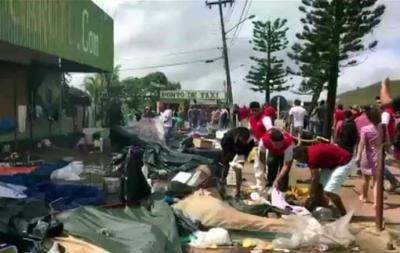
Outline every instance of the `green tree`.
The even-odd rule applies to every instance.
[[[300,72],[304,73],[306,80],[303,84],[302,89],[306,91],[323,90],[326,82],[328,91],[327,100],[327,111],[325,123],[324,136],[329,138],[331,135],[331,128],[333,121],[333,114],[335,106],[338,79],[340,67],[353,66],[358,64],[356,57],[365,50],[375,48],[378,41],[373,41],[367,44],[363,41],[366,34],[370,33],[380,22],[385,9],[383,5],[376,6],[377,0],[302,0],[302,5],[298,9],[305,14],[301,21],[303,25],[303,32],[296,35],[302,45],[295,45],[294,52],[295,57],[292,57],[300,64]]]
[[[161,90],[177,90],[181,88],[181,87],[180,83],[178,83],[170,82],[164,73],[160,72],[154,72],[156,73],[151,73],[141,78],[142,84],[146,89],[146,104],[152,108],[155,108],[156,106],[157,101],[159,101],[160,93]]]
[[[123,88],[124,107],[130,114],[133,112],[141,111],[147,106],[148,106],[154,109],[156,108],[156,104],[159,99],[161,90],[177,90],[181,88],[180,82],[177,83],[169,81],[165,74],[161,72],[154,72],[156,73],[151,73],[141,78],[133,77],[129,77],[122,80],[121,84]]]
[[[84,79],[84,87],[85,89],[89,94],[92,100],[92,102],[94,109],[94,119],[96,123],[97,121],[98,112],[98,108],[100,101],[101,97],[105,95],[106,89],[105,81],[97,76],[89,76]]]
[[[84,88],[89,94],[92,99],[93,104],[95,113],[95,121],[100,120],[103,126],[106,124],[107,112],[109,111],[112,104],[124,98],[121,97],[122,91],[122,87],[120,84],[120,72],[121,66],[117,65],[112,72],[97,73],[97,74],[86,77],[83,84]]]
[[[303,78],[298,89],[292,93],[302,95],[312,95],[310,113],[316,105],[320,96],[321,92],[327,88],[326,84],[328,80],[329,76],[327,67],[328,65],[321,56],[317,50],[315,44],[305,44],[295,43],[292,47],[292,52],[288,53],[289,58],[293,59],[300,68],[296,71],[290,68],[288,70],[290,74],[300,76]]]
[[[124,102],[127,108],[131,110],[138,111],[143,110],[146,105],[145,104],[145,100],[147,93],[147,88],[145,84],[140,78],[134,77],[129,77],[121,81],[121,83],[123,87],[123,97],[125,98]]]
[[[288,74],[283,64],[283,60],[278,58],[276,54],[287,48],[288,42],[286,35],[288,28],[286,27],[287,19],[277,19],[273,22],[269,21],[266,22],[258,21],[253,22],[254,26],[253,34],[253,38],[250,42],[253,46],[253,50],[258,53],[258,56],[251,56],[250,59],[255,62],[255,66],[251,66],[251,69],[245,79],[252,86],[251,90],[265,93],[265,101],[269,103],[270,99],[271,93],[275,91],[283,91],[289,89],[291,85],[284,85],[288,82],[286,78]]]

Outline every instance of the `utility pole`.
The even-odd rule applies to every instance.
[[[223,48],[223,55],[225,68],[226,76],[227,93],[228,103],[230,106],[233,102],[232,87],[231,81],[229,64],[228,51],[226,41],[226,37],[225,26],[223,16],[223,12],[222,5],[226,6],[226,4],[228,4],[232,5],[234,1],[235,0],[216,0],[218,1],[210,2],[206,1],[206,5],[211,9],[213,5],[218,5],[219,9],[220,18]]]

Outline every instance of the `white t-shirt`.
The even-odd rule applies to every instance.
[[[289,112],[289,116],[293,117],[293,126],[296,127],[303,127],[304,125],[304,118],[306,111],[303,107],[299,106],[295,106],[291,108]]]
[[[267,131],[271,129],[272,127],[273,129],[273,124],[271,118],[268,116],[266,116],[262,118],[262,122],[264,126]]]
[[[161,115],[161,117],[164,123],[164,127],[171,127],[173,126],[172,115],[172,110],[170,109],[166,109]]]
[[[388,112],[383,112],[381,115],[381,123],[387,125],[390,123],[391,116],[390,115]]]

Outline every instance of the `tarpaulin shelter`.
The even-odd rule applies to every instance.
[[[85,207],[62,213],[57,217],[59,221],[63,222],[66,230],[72,235],[83,239],[88,242],[99,246],[111,252],[126,253],[182,253],[174,215],[170,207],[160,199],[154,203],[153,209],[149,211],[143,207],[128,207],[117,209],[112,209]]]
[[[62,161],[59,161],[51,163],[46,163],[40,166],[34,171],[28,174],[21,174],[4,176],[0,176],[0,182],[3,182],[20,186],[23,186],[27,188],[24,193],[29,197],[42,199],[49,203],[51,203],[54,208],[58,210],[64,210],[86,205],[99,205],[104,203],[104,195],[99,189],[90,186],[72,185],[59,185],[51,183],[50,178],[51,173],[56,170],[64,167],[70,162]]]
[[[208,165],[215,170],[217,170],[218,165],[215,165],[213,160],[197,155],[187,154],[183,154],[177,151],[170,150],[170,149],[163,145],[155,143],[147,145],[144,153],[143,160],[147,166],[149,170],[149,177],[152,178],[169,177],[179,172],[184,171],[190,171],[194,169],[200,165]]]
[[[13,184],[26,186],[28,188],[33,186],[38,183],[45,181],[50,181],[50,176],[52,172],[58,169],[65,167],[69,162],[64,161],[60,160],[55,162],[49,163],[45,163],[40,166],[34,171],[32,173],[26,174],[20,174],[8,176],[0,176],[0,181]]]
[[[27,196],[45,200],[47,203],[51,203],[52,208],[56,210],[65,210],[79,207],[83,206],[94,205],[99,205],[104,204],[105,200],[103,192],[98,189],[98,188],[90,186],[74,185],[59,185],[47,182],[37,184],[33,187],[27,190]]]
[[[30,249],[40,247],[39,242],[46,237],[57,236],[61,233],[63,228],[61,224],[57,223],[50,215],[50,208],[43,200],[31,199],[12,199],[0,198],[0,242],[12,244],[17,246],[20,252],[40,252],[38,251],[29,251]],[[33,243],[35,240],[36,244]]]

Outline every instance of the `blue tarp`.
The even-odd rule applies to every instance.
[[[0,118],[0,133],[3,133],[10,132],[15,130],[17,126],[16,120],[14,118],[8,117],[3,117],[5,118]]]
[[[56,170],[65,167],[70,162],[62,161],[58,161],[53,163],[46,163],[37,168],[33,173],[27,174],[20,174],[8,176],[0,176],[0,181],[18,185],[22,185],[28,188],[26,192],[28,197],[42,199],[49,203],[55,202],[51,206],[57,210],[64,210],[87,205],[100,205],[104,203],[104,196],[102,191],[94,187],[77,185],[59,185],[51,183],[50,178],[51,173]]]
[[[102,191],[97,188],[89,186],[75,185],[59,185],[47,182],[43,182],[35,185],[35,186],[28,189],[27,192],[28,197],[32,197],[42,199],[51,204],[52,207],[57,210],[65,210],[79,207],[84,206],[100,205],[105,203],[104,195]]]
[[[27,174],[20,174],[5,176],[0,176],[0,181],[13,184],[27,186],[25,187],[30,188],[34,186],[38,183],[49,181],[50,181],[50,176],[52,172],[56,170],[64,167],[69,164],[69,162],[63,161],[57,161],[55,162],[49,163],[45,163],[38,167],[34,172]]]

